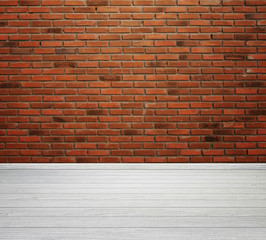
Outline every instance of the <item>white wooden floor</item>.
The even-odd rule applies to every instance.
[[[266,240],[266,165],[258,164],[217,164],[213,165],[205,164],[186,165],[182,164],[169,164],[165,165],[157,164],[106,164],[72,165],[58,164],[40,165],[6,164],[0,166],[0,240],[12,239],[29,240],[37,239],[50,240],[62,239],[75,240],[83,239],[92,240],[146,240],[197,240]]]

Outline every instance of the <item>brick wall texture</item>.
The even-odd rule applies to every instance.
[[[0,0],[0,162],[69,163],[111,162],[125,163],[138,162],[186,163],[205,162],[266,162],[266,112],[265,49],[266,0],[261,0]]]

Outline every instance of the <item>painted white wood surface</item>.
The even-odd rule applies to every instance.
[[[27,165],[19,164],[0,164],[0,240],[31,240],[41,239],[46,240],[65,239],[80,240],[78,239],[127,240],[163,239],[170,240],[182,239],[187,240],[236,240],[240,239],[265,240],[266,232],[266,165],[260,164],[141,164],[42,164],[31,164]]]
[[[172,171],[179,170],[228,170],[266,170],[266,164],[254,164],[250,163],[232,164],[205,164],[207,163],[199,164],[194,163],[192,164],[168,164],[170,163],[164,164],[138,164],[134,163],[130,164],[92,164],[62,164],[12,164],[12,169],[9,164],[0,164],[0,169],[7,170],[22,169],[20,170],[30,169],[39,170],[37,169],[46,170],[56,169],[59,170],[118,170],[159,170],[157,171],[166,170]]]
[[[266,230],[265,228],[115,228],[54,228],[29,228],[25,229],[17,228],[7,228],[2,231],[2,239],[11,240],[53,240],[57,239],[78,240],[130,240],[180,240],[178,239],[187,240],[265,240]]]

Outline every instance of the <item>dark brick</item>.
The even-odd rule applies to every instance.
[[[171,127],[171,124],[167,123],[155,123],[155,128],[158,129],[166,129]]]
[[[222,139],[218,136],[205,136],[204,138],[203,136],[203,141],[206,142],[220,142],[221,140]]]
[[[20,86],[20,84],[15,82],[3,82],[5,83],[0,83],[0,88],[19,88]]]
[[[33,135],[42,136],[49,135],[49,130],[44,130],[34,129],[30,129],[29,131],[29,135]]]
[[[228,60],[245,60],[246,58],[246,56],[245,55],[241,55],[235,54],[231,55],[227,54],[226,56],[225,54],[225,59]]]
[[[254,14],[245,14],[245,18],[248,19],[264,19],[265,17],[265,15],[263,14],[256,13]]]
[[[266,32],[266,28],[264,27],[252,27],[254,28],[250,28],[249,27],[248,32],[255,33],[265,33]]]
[[[104,110],[87,110],[87,115],[106,115],[106,111]]]
[[[67,139],[64,141],[69,142],[86,142],[86,137],[80,136],[76,137],[71,137],[71,139]]]
[[[101,76],[99,77],[101,81],[121,81],[121,76],[115,76],[109,75],[107,76]]]
[[[217,130],[216,128],[214,131],[213,129],[213,134],[222,135],[230,135],[234,134],[234,130],[230,129],[219,129]]]
[[[235,34],[235,40],[247,40],[245,41],[250,40],[256,39],[256,36],[253,34]]]
[[[254,116],[255,117],[251,116],[236,116],[236,118],[235,118],[237,122],[251,122],[256,121],[256,117]]]
[[[53,121],[56,122],[67,122],[65,118],[61,117],[53,117]]]
[[[0,42],[0,47],[8,47],[12,48],[13,47],[17,47],[18,45],[18,43],[16,42]]]
[[[3,129],[14,128],[10,125],[12,124],[6,123],[0,123],[0,129]]]
[[[98,161],[98,157],[77,157],[76,161],[78,162],[76,163],[97,163]]]
[[[245,82],[245,86],[248,87],[265,87],[266,86],[266,82],[262,82],[257,81],[253,82]]]
[[[266,109],[250,109],[252,110],[247,110],[247,114],[250,115],[266,115]]]
[[[215,123],[202,123],[200,124],[200,128],[209,129],[214,129],[221,128],[221,123],[217,123],[219,122]]]
[[[62,33],[63,29],[61,28],[48,28],[41,30],[45,33]]]
[[[189,90],[187,89],[168,89],[168,94],[171,95],[185,95],[189,94]]]
[[[2,27],[7,26],[7,21],[0,21],[0,26]]]
[[[75,68],[76,66],[75,62],[55,62],[54,65],[55,68]]]
[[[124,130],[122,131],[123,135],[141,135],[141,131],[139,130],[135,130],[127,129],[129,130]]]
[[[185,46],[185,41],[176,41],[177,46]]]

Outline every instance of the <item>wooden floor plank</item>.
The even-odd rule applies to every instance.
[[[46,169],[34,169],[36,168],[28,169],[18,169],[14,168],[6,169],[1,169],[1,163],[0,165],[0,176],[27,176],[30,170],[31,176],[66,176],[99,177],[97,176],[106,177],[114,177],[123,176],[133,178],[135,177],[138,178],[142,176],[144,177],[148,175],[151,177],[155,177],[158,176],[166,178],[175,177],[204,177],[206,178],[214,176],[219,177],[228,176],[237,178],[239,176],[247,176],[254,177],[258,176],[261,177],[265,177],[264,170],[252,170],[242,169],[244,170],[236,169],[231,170],[227,169],[204,169],[200,170],[192,169],[180,169],[166,170],[168,169],[140,170],[141,169],[131,170],[130,168],[122,170],[103,169],[99,170],[87,169],[89,170],[81,169],[65,169],[67,170],[59,169],[54,169],[52,166],[50,170]]]
[[[64,200],[68,199],[69,200],[110,200],[114,201],[121,200],[150,200],[148,201],[157,200],[194,200],[192,199],[199,200],[220,200],[222,196],[223,200],[232,200],[230,199],[239,200],[265,200],[266,202],[266,197],[264,193],[256,194],[257,193],[251,194],[241,194],[237,193],[229,193],[219,194],[211,193],[207,194],[197,193],[187,193],[183,194],[173,193],[155,193],[157,194],[151,193],[89,193],[91,194],[85,193],[62,193],[64,194],[56,193],[49,193],[39,194],[35,193],[29,194],[0,194],[0,198],[3,200],[18,200],[25,201],[33,199],[38,200],[46,200],[51,199]]]
[[[9,189],[14,187],[29,188],[63,188],[67,189],[76,188],[97,189],[101,188],[102,189],[118,189],[116,188],[125,189],[134,188],[141,189],[146,188],[151,189],[149,188],[160,189],[166,188],[177,189],[207,189],[214,188],[212,189],[223,188],[240,188],[242,189],[261,188],[264,192],[266,188],[266,184],[258,182],[259,183],[212,183],[214,182],[208,183],[201,183],[197,182],[193,183],[185,183],[179,184],[170,182],[168,183],[142,183],[144,182],[138,183],[109,183],[111,182],[105,183],[81,183],[77,184],[71,183],[66,184],[62,183],[49,183],[45,182],[39,183],[29,183],[25,184],[21,182],[22,183],[12,183],[14,184],[6,183],[1,183],[2,189]]]
[[[97,229],[81,228],[41,228],[27,228],[25,229],[17,228],[2,229],[1,240],[19,240],[49,240],[60,239],[77,240],[82,239],[105,240],[143,240],[147,239],[152,240],[175,240],[179,239],[186,240],[250,240],[265,240],[266,230],[265,228],[177,228],[116,228],[118,229],[110,228],[101,228]]]
[[[172,208],[181,207],[186,208],[203,207],[207,208],[208,207],[212,208],[217,207],[244,207],[248,208],[252,207],[257,206],[264,208],[266,207],[266,200],[234,200],[236,199],[229,200],[225,199],[215,200],[200,200],[195,199],[189,200],[149,200],[119,200],[115,201],[105,200],[84,200],[80,199],[74,200],[47,199],[43,200],[31,199],[26,201],[22,200],[7,200],[0,199],[0,206],[9,208],[14,207],[21,207],[25,208],[36,207],[45,207],[49,206],[55,208],[76,206],[83,207],[91,207],[100,208],[104,207],[123,208],[133,207],[140,208],[150,208],[148,207],[157,208],[163,206],[167,206]]]
[[[154,185],[152,189],[150,186],[145,187],[141,186],[141,188],[136,186],[136,187],[121,186],[105,188],[95,187],[89,187],[77,185],[76,186],[56,185],[42,185],[41,189],[38,185],[20,185],[5,185],[0,188],[0,192],[1,196],[8,194],[62,194],[66,193],[71,194],[100,194],[119,194],[123,193],[128,194],[136,193],[141,194],[150,193],[165,194],[163,193],[180,194],[198,194],[196,193],[205,194],[243,194],[247,195],[260,194],[264,194],[266,190],[265,186],[260,188],[255,187],[251,188],[242,188],[244,186],[228,188],[227,186],[219,188],[215,186],[214,187],[196,188],[188,187],[178,188],[175,186],[164,186],[164,188],[158,188]]]
[[[108,216],[100,217],[84,217],[76,216],[75,218],[63,216],[65,217],[10,217],[0,218],[0,228],[7,228],[11,226],[14,228],[60,228],[64,227],[69,228],[118,228],[185,228],[200,228],[208,226],[208,227],[213,228],[266,228],[266,217],[258,217],[260,216],[252,217],[239,217],[231,216],[229,222],[227,217],[178,217],[129,217],[106,217]]]
[[[129,216],[137,217],[194,217],[192,216],[201,217],[228,217],[232,216],[239,217],[254,217],[258,216],[265,217],[266,215],[266,208],[255,208],[257,207],[249,208],[169,208],[165,207],[157,208],[78,208],[80,207],[72,208],[53,208],[48,207],[44,208],[0,208],[0,216],[7,217],[66,217],[73,217],[104,216],[109,216],[120,217],[118,216],[131,217]]]
[[[25,165],[17,164],[0,164],[0,240],[71,239],[133,240],[138,239],[168,240],[185,239],[193,240],[197,239],[218,240],[230,239],[235,240],[244,239],[264,240],[266,233],[266,170],[265,165],[245,164],[220,164],[216,165],[184,164],[171,165],[153,164],[149,165],[133,164],[118,165],[112,164],[72,165],[46,164],[42,165],[36,164]]]
[[[33,177],[30,179],[27,177],[23,177],[9,178],[5,179],[1,176],[0,184],[6,184],[8,179],[8,184],[21,184],[23,181],[23,184],[37,184],[41,185],[49,183],[50,184],[71,184],[75,183],[75,185],[83,184],[92,185],[118,185],[116,184],[123,185],[138,185],[147,184],[160,186],[161,185],[196,185],[194,186],[207,184],[211,186],[212,185],[223,185],[228,184],[228,186],[246,185],[249,186],[252,184],[259,186],[266,186],[266,180],[254,179],[249,179],[248,177],[245,179],[214,179],[157,179],[128,179],[124,178],[110,179],[100,178],[96,179],[92,178],[87,179],[86,177],[82,178],[78,177],[67,177],[63,178],[57,177]]]

